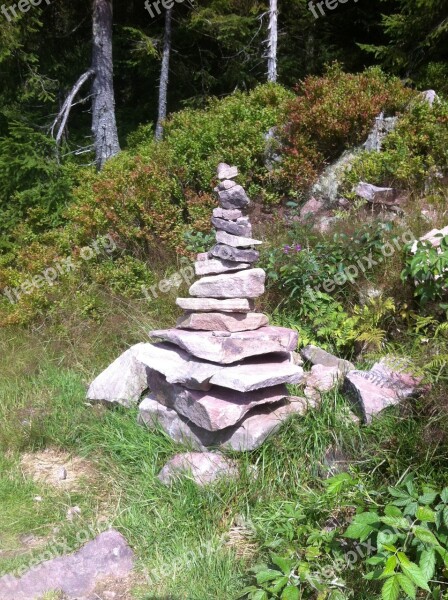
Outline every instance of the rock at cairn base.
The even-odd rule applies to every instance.
[[[205,486],[225,477],[233,479],[238,476],[238,472],[237,463],[225,457],[221,454],[208,452],[202,453],[190,453],[178,454],[168,461],[159,474],[158,479],[166,485],[170,485],[182,476],[191,478],[198,486]]]
[[[175,411],[164,406],[150,396],[143,401],[139,408],[139,423],[145,425],[152,430],[160,428],[175,441],[196,450],[205,450],[209,448],[218,448],[222,450],[243,451],[251,451],[260,447],[270,435],[274,434],[291,415],[304,415],[312,404],[303,399],[296,398],[294,402],[286,401],[277,407],[269,408],[258,408],[248,414],[240,423],[235,426],[219,432],[209,432],[194,425]]]
[[[379,413],[389,406],[395,405],[405,399],[417,396],[421,389],[422,378],[406,372],[409,366],[403,359],[388,357],[375,364],[370,371],[360,371],[354,370],[347,373],[344,385],[344,390],[360,410],[363,421],[369,423]]]

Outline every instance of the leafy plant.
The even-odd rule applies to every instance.
[[[428,241],[418,241],[414,254],[407,259],[406,266],[402,273],[402,280],[407,281],[409,277],[415,281],[415,296],[420,300],[422,304],[427,304],[428,302],[441,301],[447,296],[448,282],[448,236],[443,237],[439,235],[440,241],[440,245],[434,245]],[[448,305],[441,303],[440,305],[442,309],[448,308]]]
[[[388,488],[392,500],[382,512],[376,511],[363,512],[356,515],[345,533],[347,538],[364,542],[369,541],[375,553],[366,560],[366,564],[374,569],[368,572],[364,578],[382,583],[382,600],[396,600],[401,597],[416,599],[419,589],[432,593],[434,598],[440,598],[440,587],[432,581],[435,577],[439,580],[445,576],[448,565],[448,488],[438,491],[426,485],[420,491],[411,476],[408,476],[401,486]]]

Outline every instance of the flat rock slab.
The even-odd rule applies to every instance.
[[[260,447],[270,435],[274,434],[292,415],[297,414],[301,415],[305,414],[310,405],[305,399],[296,398],[294,402],[284,402],[280,406],[259,408],[252,411],[236,426],[220,432],[210,432],[196,426],[185,418],[177,414],[175,410],[165,407],[150,396],[140,404],[138,422],[153,430],[159,426],[175,441],[197,450],[205,450],[210,447],[221,449],[237,451],[251,451]]]
[[[19,578],[8,575],[0,578],[0,600],[34,600],[42,597],[48,591],[62,591],[69,599],[76,599],[93,594],[98,581],[105,578],[119,580],[129,575],[133,569],[134,563],[134,555],[123,536],[115,530],[110,530],[101,534],[94,540],[86,544],[78,551],[73,554],[58,557],[35,566]]]
[[[190,313],[180,318],[177,322],[176,328],[203,331],[216,331],[239,332],[255,330],[268,325],[269,321],[266,315],[259,313],[233,313],[228,314],[218,313]]]
[[[222,300],[209,298],[178,298],[175,303],[184,310],[193,312],[197,311],[208,312],[239,313],[248,313],[254,311],[254,304],[252,300],[239,298]]]
[[[267,388],[281,384],[300,384],[304,379],[304,372],[302,368],[291,363],[288,359],[282,362],[273,362],[272,359],[255,361],[253,359],[250,363],[231,367],[227,367],[221,370],[211,378],[210,383],[219,386],[245,393]]]
[[[356,194],[360,197],[372,203],[388,204],[393,205],[396,203],[396,191],[392,188],[388,188],[378,187],[374,185],[364,182],[360,182],[356,189]]]
[[[266,404],[279,404],[288,394],[286,387],[280,385],[246,394],[239,392],[214,386],[207,392],[199,392],[187,389],[180,385],[170,385],[160,373],[154,371],[149,374],[150,387],[152,396],[160,403],[171,408],[197,426],[208,431],[216,432],[232,426],[240,422],[247,413],[255,407]]]
[[[313,365],[322,365],[328,367],[336,367],[345,372],[355,369],[355,367],[351,362],[339,358],[318,347],[311,345],[302,348],[301,353],[302,357]]]
[[[221,336],[210,332],[196,332],[174,329],[154,331],[150,332],[150,336],[175,344],[192,355],[202,359],[224,365],[234,363],[248,357],[279,352],[291,352],[296,349],[298,340],[297,332],[284,328],[270,326],[261,328],[255,331],[232,333]]]
[[[213,483],[222,478],[234,478],[238,476],[238,469],[236,461],[231,460],[218,453],[204,452],[191,452],[176,455],[166,464],[158,475],[158,479],[166,485],[170,485],[183,476],[191,478],[196,484],[202,487]]]
[[[368,423],[372,421],[373,417],[388,407],[397,404],[404,399],[410,398],[419,394],[422,378],[406,372],[409,366],[401,359],[385,358],[375,364],[370,371],[351,371],[346,374],[344,385],[344,390],[347,394],[357,405],[360,410],[363,421]]]
[[[257,245],[261,245],[263,243],[262,241],[236,235],[231,235],[230,233],[226,233],[226,231],[216,231],[216,239],[219,244],[223,244],[235,248],[250,248]]]
[[[213,247],[209,253],[210,258],[219,258],[223,260],[234,262],[249,263],[251,264],[258,261],[260,255],[258,251],[250,249],[251,250],[246,250],[235,248],[231,246],[223,244],[218,244]]]
[[[205,277],[194,283],[189,290],[190,295],[194,297],[224,299],[245,298],[252,299],[257,298],[264,294],[265,288],[266,272],[262,269],[250,269],[244,271],[215,276]]]
[[[209,390],[211,386],[209,382],[211,378],[222,366],[197,360],[189,354],[175,345],[166,343],[158,344],[148,344],[140,344],[138,353],[136,353],[137,359],[143,363],[149,370],[147,373],[147,388],[149,384],[150,371],[156,371],[164,375],[169,383],[177,383],[194,390],[203,391]]]
[[[223,180],[228,179],[232,179],[238,176],[238,168],[235,166],[231,166],[225,163],[220,163],[217,168],[217,175],[218,179]]]
[[[228,210],[220,208],[215,208],[213,211],[213,217],[220,219],[224,219],[228,221],[236,221],[243,216],[242,210],[233,209],[235,210]]]
[[[217,275],[220,274],[237,271],[241,270],[250,269],[251,265],[247,263],[239,263],[228,261],[224,261],[217,259],[211,260],[203,260],[195,262],[195,272],[197,276]]]
[[[244,189],[241,185],[237,185],[229,189],[220,191],[219,190],[218,194],[220,205],[223,208],[229,210],[237,209],[241,209],[246,207],[251,203]]]
[[[212,225],[218,230],[225,232],[234,236],[238,236],[249,237],[252,235],[252,227],[247,219],[243,218],[235,222],[217,218],[213,217],[212,220]]]
[[[330,367],[319,364],[313,366],[310,373],[307,376],[306,380],[305,397],[318,400],[321,393],[329,392],[336,388],[344,376],[344,372],[340,370],[337,366]]]
[[[118,405],[122,405],[128,407],[137,403],[143,393],[148,388],[146,368],[141,362],[137,360],[136,355],[143,344],[139,344],[129,349],[118,358],[90,384],[87,394],[87,399],[91,401]]]

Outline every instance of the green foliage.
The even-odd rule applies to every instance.
[[[382,15],[382,25],[387,41],[384,45],[360,44],[362,49],[374,55],[388,70],[407,77],[412,77],[418,81],[423,76],[429,64],[433,61],[442,61],[446,56],[446,48],[448,37],[448,22],[446,18],[446,0],[420,0],[416,2],[412,0],[398,0],[393,7],[393,11],[390,15],[385,11]],[[435,81],[432,81],[430,87],[434,87]]]
[[[419,589],[435,594],[440,593],[440,587],[432,581],[442,578],[448,566],[448,488],[439,491],[425,485],[421,490],[415,483],[412,476],[408,476],[400,486],[388,488],[392,500],[382,511],[372,510],[358,513],[344,534],[347,538],[370,543],[374,548],[374,553],[366,561],[366,565],[375,568],[366,574],[365,579],[372,581],[382,582],[382,600],[395,600],[406,597],[416,598]]]
[[[41,232],[57,226],[63,222],[63,212],[72,197],[71,187],[73,183],[68,171],[57,162],[56,148],[52,139],[20,123],[14,123],[10,127],[8,136],[0,138],[0,234],[3,245],[10,240],[15,228],[25,221],[33,232]]]
[[[348,74],[343,72],[340,65],[336,63],[330,67],[323,77],[308,77],[297,88],[298,95],[288,106],[284,131],[285,143],[285,158],[278,176],[283,177],[299,191],[305,191],[314,180],[318,172],[327,161],[337,158],[343,150],[361,142],[366,138],[376,116],[382,111],[393,113],[404,108],[411,95],[410,91],[405,89],[398,79],[390,78],[377,68],[371,69],[359,74]]]
[[[390,186],[415,192],[424,190],[428,191],[428,186],[438,188],[438,176],[448,170],[448,102],[443,100],[434,103],[433,108],[426,102],[415,100],[409,109],[399,120],[396,129],[386,137],[381,152],[364,152],[359,155],[349,169],[345,172],[343,189],[348,197],[360,180],[381,186]]]
[[[448,236],[443,237],[440,233],[440,243],[435,246],[430,242],[419,241],[414,252],[407,258],[406,266],[402,273],[402,280],[406,282],[409,278],[415,282],[415,295],[420,301],[424,305],[430,302],[439,302],[442,309],[446,310],[448,306],[446,303],[441,303],[441,301],[447,298],[448,280]]]
[[[184,186],[198,192],[209,191],[211,180],[215,177],[217,164],[224,161],[238,166],[246,186],[253,184],[252,191],[257,193],[266,176],[265,160],[266,148],[266,135],[271,128],[278,125],[285,110],[286,102],[292,98],[291,93],[279,85],[268,84],[259,86],[248,94],[237,92],[223,99],[211,99],[206,109],[202,110],[185,109],[173,115],[166,124],[165,138],[172,164]]]

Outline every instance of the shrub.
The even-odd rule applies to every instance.
[[[302,191],[306,190],[325,163],[338,157],[343,150],[359,143],[365,139],[377,115],[383,111],[393,113],[404,108],[412,93],[404,87],[398,79],[387,76],[378,68],[371,68],[360,74],[347,74],[342,71],[340,65],[336,63],[331,66],[323,77],[309,76],[297,88],[297,96],[288,105],[283,135],[285,144],[284,150],[285,158],[280,175],[286,178],[287,182]]]
[[[350,196],[353,188],[359,181],[367,181],[375,185],[395,187],[416,192],[420,191],[432,183],[437,186],[437,173],[445,173],[448,169],[448,101],[434,102],[433,108],[425,102],[417,101],[412,103],[409,109],[400,119],[395,130],[388,135],[384,142],[381,152],[364,152],[359,155],[344,175],[343,190],[346,196]]]
[[[440,233],[440,244],[436,247],[430,242],[418,241],[415,253],[408,257],[406,266],[402,273],[402,280],[407,281],[409,277],[415,281],[415,296],[424,304],[431,302],[441,301],[448,298],[448,236],[443,237]],[[441,309],[448,310],[448,304],[441,304]]]
[[[14,231],[24,220],[33,232],[41,232],[57,226],[63,222],[62,214],[67,204],[72,198],[71,188],[73,183],[69,173],[69,169],[61,167],[56,158],[56,147],[52,139],[20,123],[14,123],[9,128],[9,135],[0,139],[0,251],[10,247],[15,238]]]

